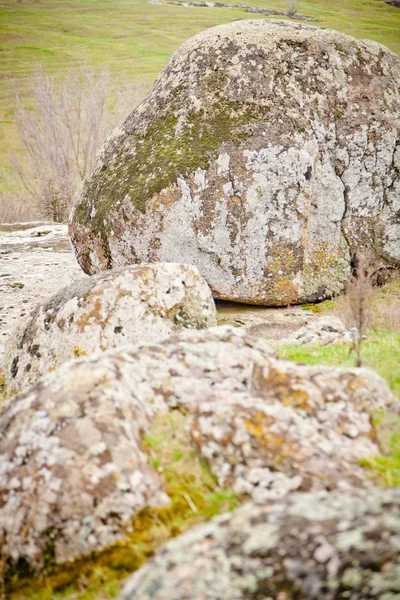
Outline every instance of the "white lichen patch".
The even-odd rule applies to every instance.
[[[131,343],[138,343],[144,339],[149,343],[160,341],[172,333],[185,328],[206,328],[216,324],[216,311],[209,287],[194,267],[173,263],[127,267],[85,279],[63,290],[43,304],[38,306],[15,330],[8,341],[3,362],[3,371],[8,387],[12,390],[19,390],[37,381],[39,377],[52,370],[67,360]]]
[[[352,484],[368,489],[371,481],[359,465],[359,460],[379,452],[379,436],[370,417],[381,409],[394,414],[399,412],[399,404],[383,381],[369,370],[311,367],[277,359],[273,351],[261,340],[245,337],[243,332],[226,326],[202,331],[184,331],[169,338],[159,345],[131,346],[68,362],[42,378],[38,384],[8,401],[0,416],[0,531],[3,558],[17,564],[20,558],[37,568],[43,567],[49,547],[56,563],[63,563],[102,549],[123,537],[132,525],[132,519],[143,507],[167,505],[168,501],[157,473],[149,463],[141,442],[155,415],[173,410],[181,411],[187,420],[187,435],[220,482],[263,502],[272,496],[283,496],[292,489],[331,489]]]
[[[249,503],[233,512],[219,517],[169,542],[146,564],[128,579],[119,600],[163,600],[167,598],[199,600],[247,600],[251,598],[302,598],[312,600],[327,598],[334,600],[349,598],[353,600],[393,600],[398,596],[400,581],[400,555],[398,551],[398,534],[400,526],[400,493],[398,489],[375,490],[368,493],[353,488],[347,491],[308,493],[294,493],[283,499],[260,506]]]

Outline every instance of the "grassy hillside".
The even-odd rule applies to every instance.
[[[2,0],[0,7],[0,162],[0,176],[6,176],[8,150],[19,148],[13,120],[14,88],[18,89],[29,99],[29,75],[40,63],[49,72],[60,75],[67,68],[84,64],[108,65],[114,78],[132,81],[144,81],[150,85],[174,50],[186,39],[206,28],[219,24],[250,17],[248,13],[238,9],[185,8],[177,6],[150,4],[145,0],[31,0]],[[400,54],[400,10],[380,0],[306,0],[298,2],[298,12],[318,17],[321,26],[334,28],[358,37],[373,38]],[[283,10],[287,9],[287,0],[230,0],[230,2]],[[251,18],[264,18],[257,15]]]

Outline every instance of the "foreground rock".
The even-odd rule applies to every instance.
[[[386,411],[388,420],[400,412],[400,405],[380,378],[366,369],[340,369],[302,365],[272,357],[264,365],[254,364],[250,393],[221,393],[197,405],[190,426],[190,435],[201,456],[206,460],[221,486],[231,486],[238,494],[248,494],[258,502],[281,496],[291,490],[305,490],[345,488],[349,486],[369,487],[375,484],[360,465],[361,460],[380,453],[380,433],[372,424],[373,415]]]
[[[40,383],[11,400],[0,415],[0,539],[5,540],[1,555],[16,565],[22,559],[35,568],[46,566],[46,553],[50,543],[57,564],[69,561],[109,545],[122,537],[131,526],[132,518],[143,506],[165,504],[167,499],[161,492],[159,476],[148,462],[141,448],[140,440],[152,417],[158,413],[177,407],[192,410],[199,401],[223,390],[247,390],[250,386],[254,363],[262,365],[271,353],[263,344],[249,342],[223,328],[206,332],[194,332],[188,336],[179,336],[159,346],[139,347],[70,362],[44,377]]]
[[[349,273],[351,254],[362,249],[372,266],[397,265],[400,258],[400,227],[397,216],[400,191],[400,150],[398,132],[400,121],[400,58],[376,42],[357,40],[335,31],[280,21],[240,21],[210,29],[184,43],[167,64],[147,98],[105,144],[92,174],[87,178],[71,216],[70,231],[80,265],[88,274],[131,262],[174,261],[193,263],[207,280],[217,298],[275,306],[316,301],[341,291]]]
[[[57,563],[64,563],[110,545],[129,531],[134,514],[146,506],[167,506],[170,499],[162,492],[162,482],[150,464],[140,444],[142,432],[150,423],[146,411],[133,394],[128,380],[119,373],[118,360],[101,360],[62,368],[44,383],[40,383],[12,400],[0,415],[0,532],[3,543],[1,556],[16,565],[26,562],[34,570],[46,566],[46,558],[53,557]]]
[[[369,489],[371,481],[358,464],[360,459],[379,453],[379,432],[372,423],[371,415],[382,410],[398,412],[398,403],[380,378],[368,370],[307,367],[276,359],[273,352],[261,341],[245,337],[239,332],[223,327],[202,331],[185,331],[157,345],[126,348],[67,363],[45,377],[35,386],[9,401],[0,416],[0,534],[3,557],[15,565],[22,559],[37,569],[46,566],[49,547],[56,563],[60,564],[101,549],[123,538],[132,525],[132,517],[144,506],[163,506],[168,502],[159,475],[143,452],[141,441],[154,416],[178,409],[185,416],[188,439],[208,463],[220,482],[261,501],[284,495],[291,489],[305,490],[344,487],[353,483]]]
[[[0,224],[0,293],[1,297],[0,342],[0,359],[3,354],[5,344],[10,333],[21,318],[25,318],[38,303],[42,302],[59,290],[86,276],[74,258],[69,238],[66,225],[47,222],[32,222],[26,223]]]
[[[216,324],[216,311],[209,287],[193,267],[169,263],[165,264],[134,266],[123,268],[85,279],[63,290],[35,309],[29,316],[14,332],[7,343],[2,370],[9,390],[17,390],[37,381],[39,377],[70,359],[130,343],[137,344],[144,340],[148,343],[159,342],[173,332],[186,328],[202,329]]]
[[[356,600],[396,598],[400,591],[400,489],[377,490],[368,494],[353,489],[347,492],[292,494],[284,500],[263,506],[248,504],[231,513],[214,518],[210,523],[198,527],[170,542],[127,581],[120,600],[204,600],[241,600],[274,598],[314,600],[350,598]]]

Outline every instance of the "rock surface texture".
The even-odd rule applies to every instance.
[[[186,331],[171,337],[162,344],[121,349],[67,363],[41,379],[39,383],[9,401],[0,414],[0,535],[3,558],[15,563],[22,559],[35,567],[44,567],[50,547],[55,561],[62,563],[103,548],[122,538],[131,527],[133,515],[146,506],[165,506],[169,500],[163,491],[161,476],[142,450],[141,439],[155,415],[177,409],[185,416],[188,439],[209,464],[221,484],[227,485],[260,501],[283,496],[291,489],[304,490],[343,488],[353,484],[369,489],[371,482],[359,465],[359,460],[379,453],[379,434],[370,416],[381,409],[398,413],[399,404],[381,379],[368,370],[309,367],[279,360],[262,341],[244,337],[238,330],[221,327],[203,331]]]
[[[44,374],[70,359],[127,344],[139,344],[144,340],[148,343],[158,343],[172,333],[185,328],[199,329],[214,326],[216,322],[216,310],[209,287],[194,267],[171,263],[125,267],[81,280],[62,290],[43,304],[34,309],[12,334],[6,346],[2,369],[8,390],[19,390],[35,382]]]
[[[337,343],[353,343],[357,338],[357,330],[348,328],[340,318],[334,315],[326,315],[321,317],[316,318],[304,326],[298,329],[288,337],[280,340],[281,344],[293,344],[297,345],[308,344],[316,344],[325,346]]]
[[[29,314],[33,308],[47,300],[58,291],[85,276],[75,259],[69,238],[66,225],[47,222],[29,222],[31,223],[0,224],[0,289],[2,301],[0,311],[0,359],[3,355],[5,343],[18,322]],[[270,340],[285,338],[317,317],[313,313],[298,306],[278,309],[224,302],[217,302],[218,324],[231,324],[236,327],[241,326],[252,336]]]
[[[32,222],[28,223],[0,224],[0,292],[1,296],[0,319],[0,358],[3,354],[4,347],[10,333],[21,318],[26,317],[34,306],[52,296],[56,290],[64,288],[78,279],[82,279],[85,275],[75,260],[69,239],[66,225],[49,222]]]
[[[272,357],[264,365],[254,364],[250,390],[246,393],[225,392],[213,395],[208,401],[199,402],[190,423],[190,435],[199,453],[206,461],[221,486],[232,487],[238,494],[249,494],[256,502],[264,502],[269,499],[282,496],[291,490],[330,489],[352,485],[367,487],[374,485],[359,463],[364,458],[372,456],[380,452],[380,433],[372,424],[372,417],[385,409],[390,414],[398,414],[400,406],[383,381],[371,371],[364,369],[337,369],[302,365]]]
[[[46,566],[46,556],[53,556],[57,563],[64,563],[113,543],[129,530],[133,516],[145,506],[166,506],[170,500],[162,491],[162,483],[140,445],[142,431],[149,423],[145,408],[137,401],[126,377],[121,376],[117,360],[99,360],[99,364],[94,360],[87,364],[74,363],[62,367],[49,375],[45,383],[40,383],[12,399],[0,415],[0,534],[3,541],[2,557],[16,564],[22,560],[35,569]]]
[[[151,560],[128,580],[119,600],[256,600],[260,599],[337,600],[347,598],[354,600],[378,599],[385,600],[397,598],[400,591],[400,489],[377,490],[367,495],[354,489],[347,492],[293,494],[277,502],[259,506],[249,503],[231,513],[214,518],[210,523],[198,527],[171,541]]]
[[[87,274],[133,262],[174,261],[193,263],[207,280],[217,298],[275,306],[314,301],[341,291],[349,273],[351,254],[361,248],[375,267],[397,264],[400,258],[400,139],[400,58],[376,42],[357,40],[335,31],[281,21],[240,21],[207,30],[183,44],[166,65],[150,94],[105,143],[95,168],[86,181],[71,215],[70,234],[80,264]]]

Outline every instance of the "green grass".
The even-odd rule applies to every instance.
[[[373,369],[384,378],[400,400],[400,333],[391,333],[382,331],[374,334],[370,334],[362,346],[363,366]],[[277,350],[280,357],[312,365],[342,366],[343,367],[354,366],[355,356],[349,344],[339,344],[327,347],[309,346],[278,346]],[[391,422],[391,432],[386,442],[387,448],[384,455],[366,460],[363,464],[372,469],[380,476],[382,483],[389,485],[400,485],[400,417],[395,422]],[[381,419],[382,415],[377,415],[377,421]]]
[[[400,333],[379,332],[370,334],[362,345],[362,352],[363,366],[371,368],[381,375],[400,399]],[[338,344],[326,347],[316,346],[278,346],[278,352],[280,356],[292,360],[312,365],[342,366],[347,367],[355,365],[355,355],[351,350],[351,344]]]
[[[108,67],[116,80],[153,82],[172,53],[188,38],[209,27],[243,18],[265,18],[259,15],[250,15],[241,10],[196,8],[149,4],[144,0],[43,0],[37,2],[29,1],[2,0],[0,7],[0,84],[2,92],[0,99],[0,158],[2,165],[0,188],[11,184],[7,158],[9,150],[19,151],[20,147],[13,119],[15,86],[29,99],[29,76],[39,64],[55,75],[63,73],[67,68],[89,63]],[[314,16],[321,20],[320,26],[334,28],[360,38],[369,38],[385,44],[395,52],[400,53],[400,10],[387,4],[382,0],[332,0],[326,3],[319,0],[299,0],[298,12]],[[254,0],[250,2],[230,1],[284,11],[287,7],[287,0]]]

